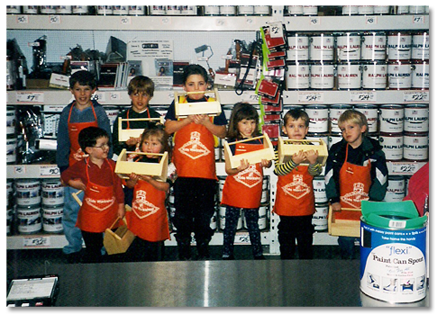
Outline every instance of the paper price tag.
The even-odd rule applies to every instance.
[[[299,92],[298,95],[298,102],[306,103],[315,102],[323,102],[323,93],[317,92]]]
[[[395,174],[411,174],[417,171],[418,170],[417,165],[412,163],[398,164],[394,163],[393,165],[392,163],[392,173]]]
[[[16,18],[16,23],[19,24],[28,24],[29,22],[29,16],[27,15],[18,15]]]
[[[425,17],[422,15],[418,16],[413,16],[413,24],[424,24],[425,22]]]
[[[405,91],[403,94],[404,103],[405,102],[423,102],[421,101],[428,102],[429,100],[429,92],[427,91]]]
[[[46,166],[40,166],[40,177],[47,177],[60,176],[60,169],[55,165],[48,165]]]
[[[102,92],[98,92],[98,90],[92,97],[92,99],[98,102],[105,102],[106,100],[106,93]]]
[[[282,24],[281,22],[273,22],[275,23],[270,23],[269,27],[270,37],[273,38],[282,38],[284,37],[283,33],[283,29]]]
[[[18,92],[16,95],[16,102],[18,103],[35,104],[39,104],[44,103],[44,93],[40,92]]]
[[[235,238],[235,243],[250,243],[250,237],[248,233],[244,234],[237,234]]]
[[[60,24],[61,22],[61,17],[58,15],[50,15],[49,18],[49,24]]]
[[[372,91],[351,91],[350,94],[350,101],[353,102],[375,102],[376,100],[376,93]]]
[[[40,236],[36,236],[34,237],[27,237],[23,238],[23,247],[46,247],[50,246],[50,238],[48,237]]]

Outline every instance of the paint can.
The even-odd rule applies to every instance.
[[[385,32],[377,31],[371,31],[367,32],[364,32],[361,39],[362,43],[361,44],[361,60],[366,61],[385,61],[386,57],[387,37]]]
[[[315,201],[316,204],[327,203],[328,201],[326,193],[326,187],[325,183],[324,178],[323,176],[318,176],[313,178],[313,189],[314,193]]]
[[[400,176],[388,176],[388,182],[387,191],[384,200],[386,202],[398,202],[402,201],[405,196],[406,187],[405,185],[405,181],[404,177],[399,175]]]
[[[17,212],[18,232],[21,234],[31,234],[40,232],[42,228],[41,217],[41,207],[37,205],[32,206],[23,206],[25,207],[19,206],[17,208]]]
[[[388,85],[389,89],[394,90],[402,90],[411,89],[412,83],[412,78],[411,74],[412,70],[411,63],[410,61],[392,61],[388,63]]]
[[[379,117],[380,123],[380,132],[391,133],[403,133],[404,110],[403,105],[397,104],[388,104],[386,105],[380,105],[380,113]]]
[[[389,61],[410,60],[411,56],[412,37],[409,32],[392,31],[388,33],[387,40],[387,57]]]
[[[379,140],[380,144],[385,155],[387,161],[398,161],[402,160],[403,156],[403,133],[380,133]]]
[[[150,5],[149,8],[150,15],[166,15],[166,5]]]
[[[319,62],[311,64],[310,71],[310,88],[318,90],[332,90],[334,87],[334,77],[335,79],[334,64],[331,62]]]
[[[419,162],[428,160],[429,142],[429,138],[428,133],[415,133],[405,132],[403,140],[404,145],[403,148],[403,158],[410,161],[417,161]]]
[[[60,205],[64,204],[64,188],[60,180],[54,179],[46,179],[48,180],[43,180],[41,184],[42,190],[42,204],[48,206],[53,206]]]
[[[414,60],[429,60],[429,32],[425,31],[423,32],[417,32],[412,34],[412,46],[411,59]]]
[[[356,90],[361,88],[362,82],[362,65],[358,62],[342,62],[337,65],[337,82],[339,90]]]
[[[328,229],[328,218],[327,220],[329,207],[328,203],[322,204],[317,204],[316,202],[315,207],[315,213],[313,214],[312,223],[313,226],[315,231],[324,231]]]
[[[419,301],[426,297],[426,226],[422,217],[410,218],[401,213],[387,217],[381,216],[374,213],[367,216],[363,213],[360,224],[360,290],[365,294],[373,298],[391,303],[407,303]],[[386,207],[390,204],[396,205],[402,202],[396,203],[383,203]]]
[[[404,132],[429,132],[429,104],[407,104],[404,108]]]
[[[337,57],[340,62],[347,61],[355,61],[360,60],[361,54],[361,38],[359,33],[355,32],[346,32],[336,37],[337,43]]]
[[[328,122],[329,114],[329,110],[327,106],[325,105],[309,105],[305,107],[305,112],[308,114],[309,118],[309,127],[308,132],[323,133],[328,132],[328,128],[329,126]]]
[[[286,82],[287,90],[304,90],[309,89],[310,85],[310,65],[306,62],[298,62],[288,63],[287,61]]]
[[[328,133],[318,133],[308,132],[306,138],[307,139],[311,141],[312,140],[317,140],[322,139],[328,147],[329,141],[329,137]]]
[[[46,206],[42,208],[43,215],[42,213],[43,228],[43,232],[44,231],[48,233],[59,233],[63,232],[62,218],[63,216],[63,206],[56,206],[50,207]]]
[[[413,61],[411,67],[411,88],[414,89],[423,90],[427,90],[429,89],[430,75],[429,62],[427,61],[422,61],[416,60],[418,61]]]
[[[335,39],[332,33],[321,33],[316,35],[311,35],[309,39],[310,45],[309,44],[310,50],[310,60],[315,61],[319,61],[330,62],[334,61],[334,51]]]
[[[287,56],[286,61],[292,61],[296,62],[301,61],[309,61],[309,39],[308,35],[300,33],[287,32],[287,36],[288,46]]]
[[[24,206],[39,205],[41,202],[41,184],[39,180],[24,179],[20,179],[15,181],[16,201],[17,206]]]
[[[15,164],[17,160],[17,142],[18,144],[17,138],[13,136],[14,137],[8,137],[6,140],[6,160],[7,164]]]
[[[366,90],[385,90],[387,86],[387,64],[384,62],[374,61],[369,62],[364,62],[362,69],[363,74],[362,77],[362,88]]]
[[[343,138],[341,133],[335,133],[331,132],[331,134],[329,136],[329,140],[328,149],[331,149],[333,145],[340,142]]]
[[[113,15],[113,7],[110,5],[97,5],[96,8],[97,15]]]

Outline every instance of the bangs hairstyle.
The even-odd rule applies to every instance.
[[[197,64],[191,64],[187,66],[184,69],[182,77],[183,82],[184,86],[189,76],[194,75],[201,75],[207,85],[208,83],[208,74],[206,70],[201,66]]]
[[[367,119],[365,115],[359,111],[351,109],[348,109],[341,114],[338,121],[338,125],[339,127],[345,123],[347,122],[359,125],[361,129],[362,126],[366,126],[366,131],[362,134],[367,135],[368,131],[368,126]]]
[[[294,109],[290,109],[284,116],[283,121],[283,125],[286,126],[288,119],[292,119],[293,121],[297,121],[299,118],[303,120],[305,124],[305,127],[309,127],[309,117],[307,113],[304,110],[296,108]]]
[[[148,96],[153,97],[154,91],[154,83],[149,77],[140,75],[135,77],[129,82],[128,87],[128,95],[130,95],[136,93],[146,93]]]
[[[251,105],[247,103],[241,103],[241,102],[234,105],[231,115],[229,123],[229,128],[227,134],[227,139],[234,139],[241,140],[240,132],[238,130],[238,124],[242,119],[251,120],[255,120],[256,124],[254,134],[252,134],[253,137],[261,135],[259,128],[259,116],[257,110]]]
[[[81,148],[84,152],[87,147],[92,147],[96,145],[98,139],[101,138],[107,138],[109,141],[109,136],[107,132],[103,129],[98,127],[89,127],[80,131],[79,135],[78,136],[78,141]]]
[[[151,137],[155,137],[161,144],[163,146],[163,150],[161,153],[165,152],[166,150],[169,154],[170,152],[169,143],[169,139],[168,134],[164,131],[164,127],[161,125],[160,125],[147,129],[145,129],[141,136],[141,145],[143,144],[145,140]]]

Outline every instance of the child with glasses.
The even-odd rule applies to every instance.
[[[64,182],[75,189],[84,191],[83,202],[78,214],[76,225],[81,231],[86,246],[85,251],[84,262],[102,262],[102,257],[101,252],[103,245],[103,232],[113,224],[116,219],[123,218],[125,213],[124,204],[124,196],[121,179],[114,173],[115,162],[107,157],[110,147],[108,133],[103,129],[96,127],[88,127],[81,131],[78,138],[80,146],[86,154],[82,160],[77,162],[62,173],[61,178]]]

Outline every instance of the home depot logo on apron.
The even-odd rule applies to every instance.
[[[169,232],[167,212],[165,205],[166,192],[158,190],[149,183],[141,180],[139,180],[135,186],[134,191],[134,199],[132,203],[132,211],[126,214],[128,228],[137,236],[144,240],[153,242],[166,240],[170,238]]]
[[[367,165],[363,166],[357,165],[347,162],[348,154],[348,149],[349,145],[347,143],[346,150],[346,155],[344,163],[340,170],[339,176],[340,184],[340,202],[342,208],[361,208],[361,201],[370,199],[369,198],[368,194],[370,189],[371,183],[371,163],[372,162],[368,161]]]
[[[311,215],[315,212],[314,199],[314,193],[312,184],[313,178],[308,172],[308,166],[300,165],[284,176],[278,176],[277,193],[273,212],[282,216],[302,216]]]
[[[259,208],[262,192],[263,170],[259,162],[258,164],[251,165],[246,169],[234,175],[227,176],[223,189],[222,205],[223,204],[239,208]],[[237,143],[235,146],[235,155],[258,150],[264,147],[262,144],[257,144]]]
[[[114,195],[113,184],[109,186],[102,186],[91,182],[89,176],[88,170],[89,166],[89,158],[86,161],[86,174],[88,182],[84,194],[84,201],[79,211],[76,226],[83,231],[99,233],[100,232],[104,232],[107,228],[111,226],[117,217],[118,206]],[[109,165],[113,172],[113,168],[106,158],[105,160]]]
[[[94,108],[93,104],[91,102],[91,106],[95,120],[91,122],[83,122],[71,123],[70,121],[72,110],[76,103],[73,103],[70,109],[68,119],[68,131],[70,142],[69,167],[71,166],[83,157],[85,153],[82,151],[78,141],[80,131],[86,128],[91,127],[98,127],[97,117]]]

